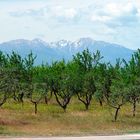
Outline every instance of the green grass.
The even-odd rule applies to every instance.
[[[140,133],[140,105],[138,105],[136,117],[132,117],[131,107],[130,103],[126,105],[120,110],[118,120],[117,122],[113,122],[113,110],[105,105],[102,108],[95,100],[90,107],[89,111],[85,111],[84,105],[76,99],[74,97],[72,101],[69,105],[65,114],[62,109],[58,106],[54,99],[47,105],[41,102],[38,106],[38,113],[36,116],[34,113],[34,106],[30,102],[26,101],[23,107],[19,104],[12,101],[9,101],[0,108],[0,135],[7,136],[57,136],[66,135],[64,136],[73,135],[81,136],[84,135],[110,135],[114,134],[135,133]]]

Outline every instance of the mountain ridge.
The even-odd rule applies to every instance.
[[[72,59],[72,56],[79,52],[81,52],[85,49],[89,49],[90,52],[94,52],[98,50],[100,51],[102,56],[104,56],[104,61],[114,63],[117,58],[125,58],[128,62],[130,58],[134,51],[123,46],[116,44],[102,41],[98,41],[94,40],[91,38],[81,38],[75,41],[61,40],[53,42],[47,42],[40,39],[35,39],[31,40],[21,39],[13,40],[6,42],[1,43],[0,46],[0,50],[5,53],[10,53],[13,51],[17,52],[24,57],[32,51],[36,56],[37,54],[36,64],[41,64],[42,62],[46,62],[51,63],[52,61],[61,60],[64,58],[67,61]]]

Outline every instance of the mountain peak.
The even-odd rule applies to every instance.
[[[67,45],[69,42],[66,40],[61,40],[57,42],[58,45],[63,47]]]
[[[84,47],[84,49],[89,48],[87,46],[95,44],[93,43],[96,41],[91,38],[87,37],[88,38],[81,38],[74,42],[74,44],[75,48]]]
[[[51,44],[49,45],[53,48],[63,48],[69,46],[72,42],[65,40],[60,40],[58,41],[49,43]]]
[[[36,38],[31,41],[35,42],[42,42],[42,40],[38,38]]]
[[[31,43],[41,46],[40,45],[48,46],[48,43],[38,38],[36,38],[32,40]]]
[[[78,41],[87,42],[93,42],[94,40],[92,38],[88,37],[85,37],[78,39]]]

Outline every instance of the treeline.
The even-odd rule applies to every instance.
[[[88,110],[92,100],[94,98],[99,102],[101,106],[105,104],[111,107],[115,110],[114,119],[116,122],[119,111],[123,105],[129,102],[132,104],[133,116],[135,116],[136,112],[136,106],[140,99],[140,50],[137,50],[132,56],[129,62],[126,62],[123,58],[123,60],[117,59],[115,66],[110,63],[105,63],[102,61],[102,57],[99,51],[92,53],[87,49],[80,53],[75,54],[72,60],[68,62],[64,60],[58,62],[54,62],[50,65],[33,66],[36,58],[31,52],[26,58],[22,58],[18,53],[12,52],[12,54],[5,54],[0,51],[0,107],[10,98],[14,100],[23,104],[25,100],[31,101],[34,105],[35,109],[35,113],[37,113],[37,105],[43,100],[47,103],[51,98],[53,94],[59,106],[66,111],[67,107],[71,100],[73,96],[76,96],[78,100],[85,105],[85,109]]]

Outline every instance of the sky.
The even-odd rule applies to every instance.
[[[61,40],[62,39],[74,41],[80,38],[87,37],[93,38],[95,40],[100,40],[108,42],[115,43],[119,44],[131,49],[136,49],[140,47],[140,4],[140,0],[0,0],[0,43],[11,40],[20,39],[27,39],[31,40],[37,38],[41,39],[48,42]]]

